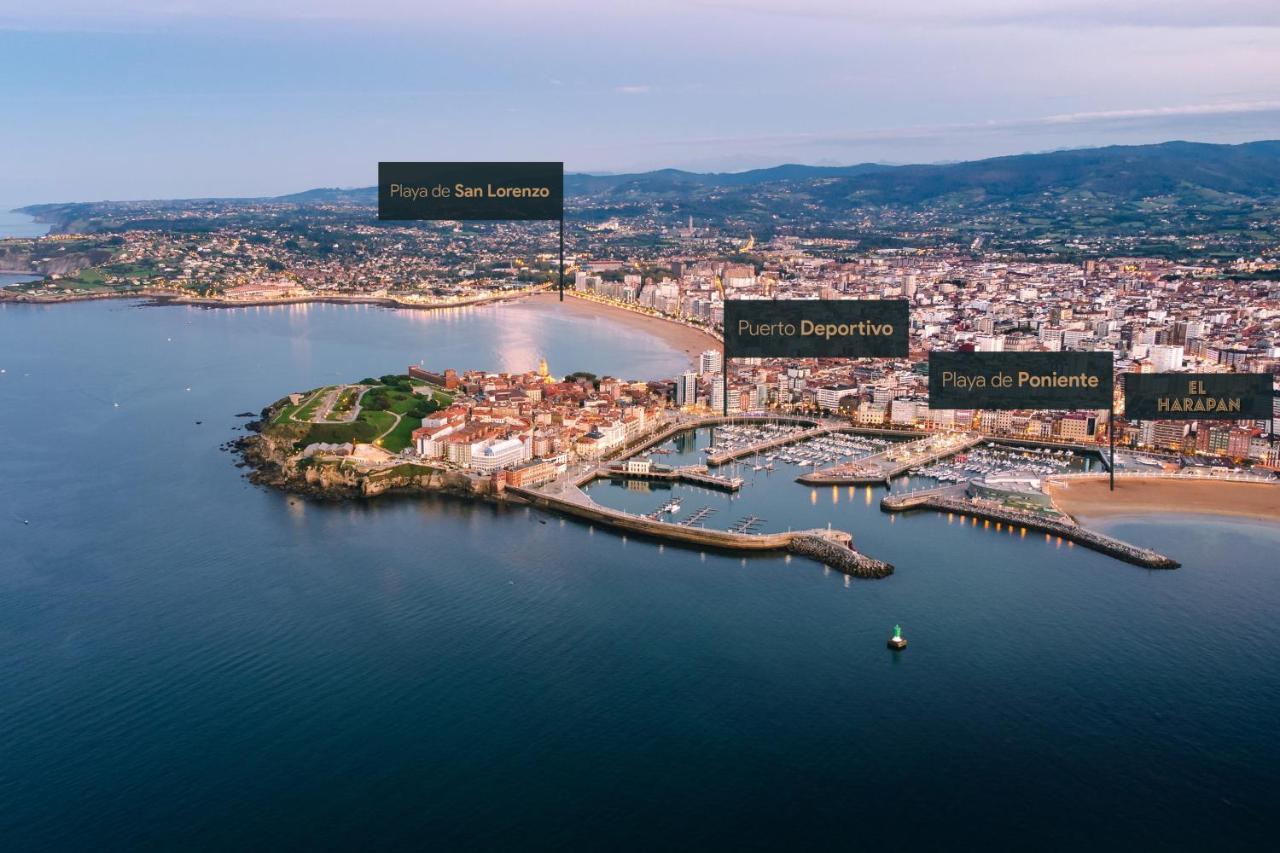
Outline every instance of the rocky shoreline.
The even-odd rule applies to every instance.
[[[264,429],[279,411],[281,403],[264,408],[258,419],[245,424],[246,435],[227,443],[224,447],[239,457],[238,466],[248,468],[247,479],[253,484],[308,498],[336,501],[366,499],[389,493],[406,494],[451,494],[464,497],[488,499],[492,497],[485,490],[475,488],[477,483],[459,472],[409,463],[392,468],[368,472],[333,462],[315,462],[295,457],[291,437],[287,434],[278,437],[267,434]]]
[[[385,494],[453,496],[473,500],[507,503],[531,503],[552,506],[569,515],[608,523],[623,515],[604,507],[594,507],[594,514],[576,505],[566,506],[544,495],[524,494],[513,487],[497,493],[489,478],[473,478],[459,471],[408,462],[389,468],[364,470],[343,460],[319,460],[296,453],[297,435],[285,425],[275,430],[268,429],[288,401],[281,400],[264,409],[257,418],[243,425],[248,434],[227,443],[223,448],[239,455],[238,466],[248,468],[247,478],[252,484],[307,498],[328,501],[366,500]],[[861,554],[846,543],[841,545],[818,534],[790,533],[758,537],[763,543],[750,548],[779,548],[817,561],[845,574],[868,579],[886,578],[893,573],[893,565]],[[635,518],[622,528],[647,524],[655,528],[648,532],[663,541],[671,540],[661,529],[668,526]],[[762,541],[781,538],[786,540],[775,545]],[[700,531],[681,530],[682,535]]]

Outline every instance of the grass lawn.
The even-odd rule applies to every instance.
[[[329,386],[320,389],[307,400],[303,402],[301,406],[293,415],[294,420],[305,421],[311,419],[315,415],[329,390],[333,387]]]
[[[356,421],[363,421],[373,426],[375,438],[393,427],[396,423],[396,418],[395,414],[385,411],[371,411],[363,410]]]
[[[385,433],[381,446],[392,452],[400,452],[411,445],[413,431],[419,427],[422,419],[426,414],[452,403],[452,395],[436,391],[429,395],[414,394],[404,377],[387,377],[383,380],[368,380],[376,383],[363,392],[361,412],[353,422],[310,423],[326,396],[335,386],[328,386],[308,392],[299,406],[285,405],[274,420],[274,424],[306,426],[306,432],[297,443],[299,447],[312,443],[372,442]],[[359,389],[344,389],[333,409],[338,412],[343,406],[353,407],[356,394],[360,393]]]
[[[421,426],[420,419],[402,416],[400,422],[383,440],[382,446],[389,451],[398,453],[411,445],[412,441],[412,432]]]

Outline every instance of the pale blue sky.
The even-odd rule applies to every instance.
[[[1232,142],[1280,136],[1280,4],[1272,0],[1108,0],[719,0],[634,3],[474,0],[437,7],[423,0],[361,3],[332,0],[165,0],[0,0],[0,106],[8,120],[0,136],[0,202],[277,194],[316,186],[372,184],[378,159],[558,159],[572,170],[615,171],[665,167],[731,170],[781,163],[929,162],[1089,145],[1186,139]]]

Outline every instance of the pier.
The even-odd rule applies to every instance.
[[[597,476],[606,478],[617,479],[681,482],[722,491],[735,492],[740,490],[744,481],[738,477],[723,477],[709,473],[706,468],[699,466],[688,466],[667,470],[651,470],[647,472],[628,472],[621,468],[609,466],[599,469]]]
[[[708,454],[707,461],[708,466],[720,466],[737,459],[767,451],[779,447],[827,435],[839,428],[826,425],[821,425],[808,429],[791,433],[741,447],[717,453]]]
[[[873,455],[799,476],[796,481],[808,485],[863,485],[887,483],[893,478],[911,469],[964,451],[982,442],[984,437],[976,432],[953,434],[933,434],[903,445],[895,446]]]
[[[696,510],[686,518],[675,523],[681,526],[687,526],[700,527],[704,525],[705,520],[717,511],[716,509],[708,506],[702,506]]]
[[[561,481],[542,488],[507,487],[507,494],[517,496],[534,506],[552,510],[590,522],[668,542],[737,553],[782,551],[808,557],[845,574],[862,578],[885,578],[894,571],[891,564],[864,555],[853,548],[851,535],[845,531],[822,529],[768,533],[737,532],[707,528],[698,525],[708,512],[695,523],[688,523],[697,513],[683,524],[663,521],[610,508],[597,503],[573,483]]]
[[[880,501],[882,511],[891,513],[923,508],[943,512],[951,512],[1043,532],[1063,538],[1125,562],[1153,569],[1177,569],[1180,564],[1171,558],[1154,551],[1134,545],[1078,525],[1066,517],[1058,518],[1012,509],[988,502],[969,499],[958,495],[956,486],[887,496]]]
[[[606,458],[613,459],[623,459],[640,454],[684,432],[697,429],[732,424],[782,424],[813,427],[820,423],[815,419],[798,416],[780,415],[741,415],[693,417],[682,418],[653,433],[640,438],[609,453]]]

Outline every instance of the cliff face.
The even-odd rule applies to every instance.
[[[99,249],[50,254],[48,250],[39,251],[23,246],[6,247],[0,246],[0,270],[9,270],[17,272],[35,272],[42,276],[57,275],[72,275],[88,267],[107,262],[112,256],[111,250]]]
[[[263,420],[247,425],[257,433],[239,441],[235,447],[251,470],[250,482],[291,492],[336,499],[366,498],[392,492],[406,493],[423,492],[481,495],[487,493],[484,482],[474,482],[462,473],[415,463],[407,463],[366,473],[340,462],[298,458],[295,445],[306,428],[270,424],[277,408],[273,407],[263,411]]]
[[[472,482],[460,472],[406,465],[386,472],[364,477],[359,480],[359,486],[362,496],[371,497],[389,492],[423,491],[479,494],[472,487]]]

